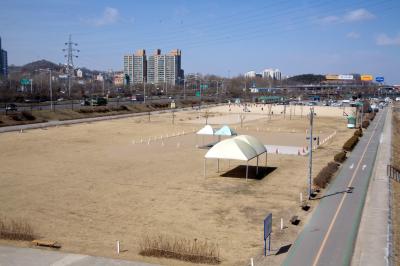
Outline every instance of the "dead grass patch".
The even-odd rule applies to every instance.
[[[218,245],[211,243],[206,240],[204,241],[196,239],[191,240],[174,238],[162,235],[151,237],[148,236],[144,237],[140,243],[140,250],[139,254],[143,256],[161,257],[181,260],[195,263],[218,264],[221,262],[219,254],[219,249]]]
[[[0,218],[0,239],[19,240],[31,241],[35,239],[36,235],[32,226],[27,220],[23,219],[8,219],[4,217]]]

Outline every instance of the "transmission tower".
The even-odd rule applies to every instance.
[[[72,47],[77,46],[79,44],[72,42],[71,34],[70,33],[68,42],[65,42],[65,46],[67,47],[61,50],[66,54],[64,55],[67,59],[66,69],[68,81],[68,95],[70,98],[71,94],[71,78],[74,74],[74,69],[73,58],[77,58],[79,57],[73,53],[76,53],[81,51]]]

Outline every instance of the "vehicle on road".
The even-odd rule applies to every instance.
[[[6,112],[13,111],[17,111],[17,109],[18,109],[16,104],[10,103],[12,104],[7,104],[5,108]]]

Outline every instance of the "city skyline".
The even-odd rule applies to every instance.
[[[96,5],[76,1],[68,2],[61,1],[55,2],[46,0],[39,5],[29,1],[4,1],[0,16],[3,26],[0,32],[3,44],[7,51],[9,64],[21,65],[40,59],[46,59],[60,64],[65,62],[61,49],[71,33],[81,52],[76,61],[77,67],[87,67],[100,70],[123,70],[122,57],[144,47],[149,51],[159,48],[166,51],[179,47],[184,55],[182,67],[188,73],[195,72],[225,76],[233,76],[244,73],[252,69],[262,69],[269,65],[281,69],[283,75],[292,75],[304,73],[333,74],[359,73],[385,76],[387,82],[399,84],[400,80],[396,72],[400,67],[400,30],[396,15],[400,9],[400,3],[393,1],[337,1],[333,3],[309,2],[272,2],[254,1],[240,2],[232,5],[227,1],[194,3],[187,1],[154,2],[137,4],[120,1],[97,1]]]

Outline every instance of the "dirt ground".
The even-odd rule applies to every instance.
[[[207,240],[219,244],[222,265],[243,265],[249,262],[250,257],[260,257],[263,251],[263,219],[269,213],[273,213],[273,252],[293,242],[310,213],[299,209],[299,193],[306,195],[307,173],[307,156],[279,155],[268,155],[268,174],[262,180],[238,178],[225,173],[242,164],[238,162],[221,162],[222,172],[216,174],[216,162],[209,160],[206,179],[203,175],[203,160],[206,150],[195,148],[200,138],[192,133],[202,127],[195,120],[204,118],[204,113],[191,112],[171,114],[147,116],[26,131],[0,134],[1,153],[0,186],[0,215],[12,218],[27,218],[42,238],[61,242],[63,251],[149,262],[167,265],[192,265],[174,260],[141,257],[138,253],[138,246],[142,236],[163,234],[179,238]],[[278,114],[270,120],[266,115],[256,120],[245,120],[243,126],[233,124],[239,134],[255,135],[265,143],[272,142],[303,144],[308,122],[305,116],[284,117]],[[346,128],[346,122],[340,110],[337,116],[324,116],[320,113],[315,120],[315,132],[324,137],[337,130],[336,136],[314,152],[314,175],[333,158],[333,154],[341,150],[343,142],[352,135],[353,131]],[[270,265],[281,263],[286,253],[267,257],[263,262]],[[292,215],[299,215],[301,222],[299,226],[290,225],[288,221]],[[120,240],[122,252],[119,256],[115,251],[115,241]],[[221,116],[226,107],[209,113],[214,117]],[[280,218],[284,218],[285,230],[280,230]],[[0,241],[12,245],[26,245],[10,241]]]
[[[393,237],[394,265],[400,265],[400,183],[392,180],[393,197],[392,199],[393,207],[392,205],[393,229]],[[398,168],[400,168],[400,104],[395,104],[395,108],[393,110],[393,129],[392,144],[393,160],[393,164]]]

